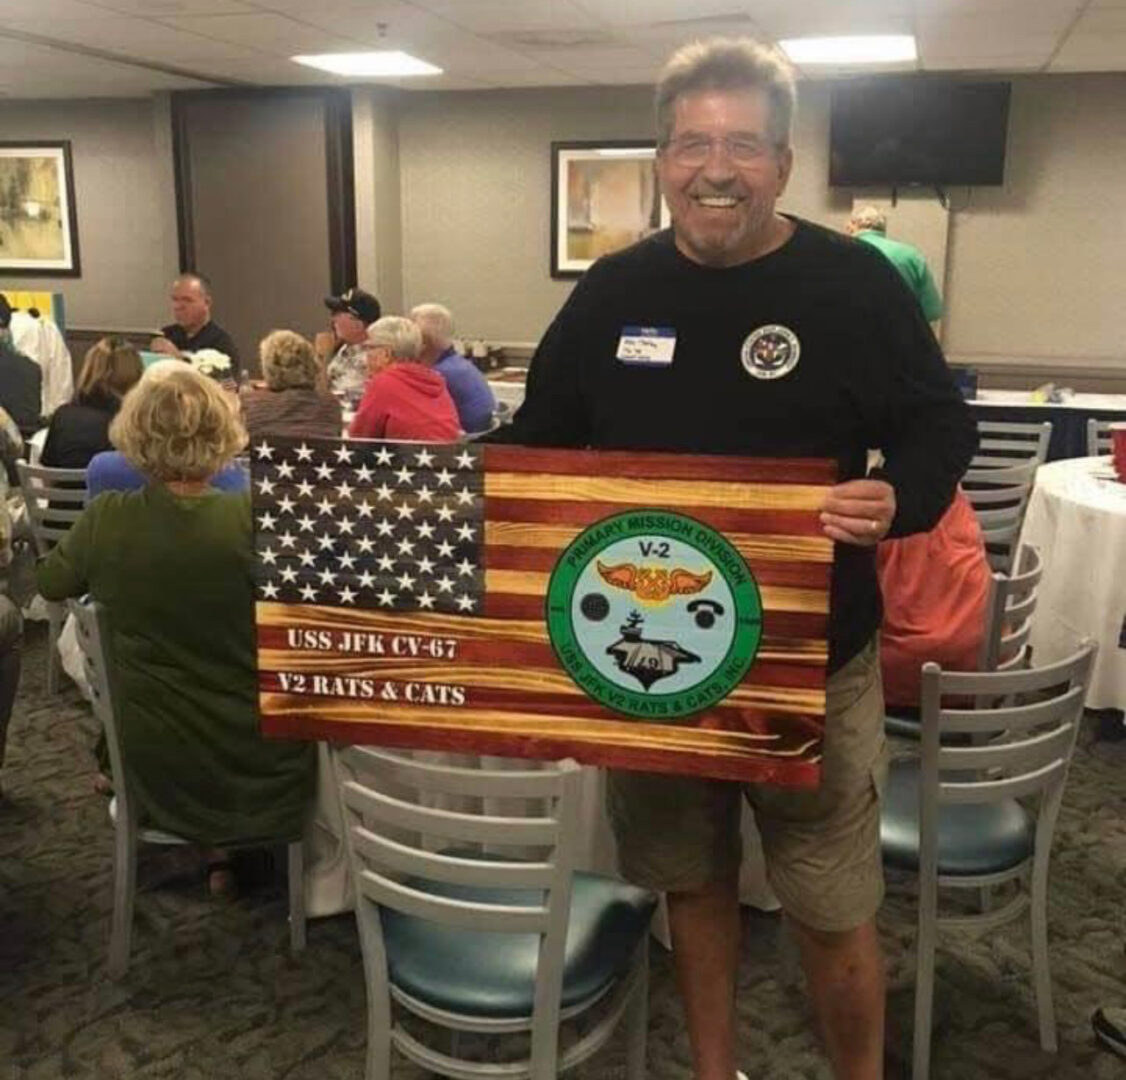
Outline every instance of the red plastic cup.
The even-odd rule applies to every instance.
[[[1120,481],[1126,482],[1126,423],[1115,423],[1110,426],[1112,442],[1113,465]]]

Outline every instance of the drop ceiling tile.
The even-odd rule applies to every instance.
[[[703,22],[716,17],[746,18],[746,3],[742,0],[574,0],[575,5],[588,13],[591,18],[614,26],[643,25],[659,25],[679,22],[686,24],[690,33],[693,22]]]
[[[340,33],[335,33],[307,25],[278,14],[262,12],[251,14],[177,17],[161,20],[166,25],[280,56],[326,52],[358,51],[357,42]]]
[[[902,3],[883,3],[858,6],[814,0],[809,4],[753,5],[750,11],[751,16],[767,36],[775,40],[799,36],[820,36],[872,34],[910,34],[913,28],[910,12]]]
[[[947,32],[932,31],[918,40],[919,55],[925,61],[934,56],[996,56],[1008,54],[1019,55],[1039,55],[1044,61],[1053,53],[1059,41],[1059,35],[1047,33],[1029,33],[1013,31],[1007,35],[987,34],[975,34],[960,29]]]
[[[1020,53],[980,54],[971,56],[964,53],[924,57],[920,62],[920,69],[926,71],[988,71],[1002,73],[1025,71],[1040,71],[1048,58],[1042,53],[1028,54]]]
[[[1071,35],[1052,59],[1049,70],[1057,72],[1068,71],[1126,71],[1126,32],[1096,34],[1076,33]]]
[[[418,6],[463,28],[481,34],[520,30],[549,29],[581,29],[590,27],[593,20],[589,14],[568,0],[446,0],[417,0]]]
[[[254,5],[243,0],[87,0],[92,4],[117,13],[156,18],[196,15],[208,15],[246,13],[256,10]]]
[[[46,28],[53,19],[94,19],[105,15],[105,11],[93,5],[75,0],[0,0],[0,26],[14,21],[33,20],[39,22],[41,30]]]
[[[714,36],[735,37],[764,37],[763,31],[748,17],[727,16],[688,24],[664,23],[653,26],[643,25],[621,25],[614,28],[619,44],[640,49],[652,56],[663,60],[679,47],[693,40]]]
[[[120,54],[124,60],[140,58],[166,63],[188,62],[200,58],[239,57],[255,54],[246,47],[189,33],[147,20],[112,15],[98,20],[55,20],[44,26],[39,20],[14,22],[8,25],[13,29],[62,42],[83,45]]]
[[[1075,24],[1072,30],[1072,35],[1101,35],[1105,33],[1113,34],[1126,32],[1126,3],[1123,7],[1115,8],[1088,8],[1083,15]]]

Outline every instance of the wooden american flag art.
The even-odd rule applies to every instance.
[[[836,473],[832,462],[493,446],[272,438],[250,448],[255,539],[260,707],[264,734],[547,759],[569,758],[604,766],[800,786],[817,784],[824,719],[831,542],[821,532],[817,510]]]

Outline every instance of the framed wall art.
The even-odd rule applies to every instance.
[[[69,141],[48,142],[0,142],[0,276],[80,276],[80,265],[71,149]]]
[[[669,224],[669,212],[660,194],[655,169],[655,147],[652,141],[554,142],[551,146],[552,174],[551,277],[564,279],[580,277],[598,257],[627,247]]]

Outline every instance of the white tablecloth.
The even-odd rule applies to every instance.
[[[352,910],[353,900],[346,853],[342,840],[342,823],[326,746],[321,742],[318,749],[318,793],[315,817],[306,833],[305,850],[306,867],[305,896],[307,915],[312,918],[332,915]],[[594,768],[583,768],[583,782],[581,839],[577,861],[578,868],[614,876],[617,872],[616,848],[604,808],[604,772]],[[744,802],[743,815],[744,854],[740,878],[740,897],[742,902],[765,910],[775,910],[779,905],[767,882],[760,838],[749,808]],[[668,947],[669,935],[666,909],[663,900],[653,925],[654,935]],[[512,759],[490,758],[487,763],[493,767],[521,767],[522,763]],[[520,812],[498,806],[490,812],[503,814]]]
[[[1033,401],[1032,391],[1022,390],[990,389],[978,389],[972,404],[1001,407],[1021,407],[1070,408],[1087,411],[1104,410],[1118,410],[1126,414],[1126,395],[1114,394],[1076,393],[1059,402]]]
[[[1045,565],[1031,637],[1036,663],[1053,662],[1071,653],[1084,636],[1098,641],[1099,651],[1087,703],[1090,708],[1126,708],[1126,651],[1119,643],[1126,614],[1126,485],[1115,480],[1109,457],[1067,459],[1039,467],[1023,530],[1021,541],[1038,547]]]
[[[525,394],[525,383],[524,378],[520,376],[517,380],[503,379],[494,377],[487,380],[497,402],[505,404],[514,412],[522,404]],[[522,368],[515,372],[521,376],[525,373]]]

